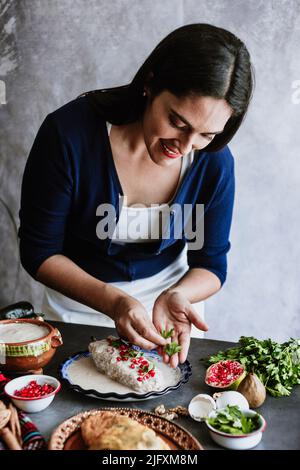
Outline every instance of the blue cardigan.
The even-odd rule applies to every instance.
[[[96,208],[103,203],[113,204],[116,209],[116,222],[119,217],[119,195],[124,195],[113,160],[105,119],[99,115],[84,95],[68,103],[48,115],[43,122],[37,134],[27,160],[22,183],[19,231],[21,263],[26,271],[35,279],[38,268],[48,257],[57,254],[65,255],[91,275],[105,282],[129,281],[153,275],[165,268],[179,255],[187,241],[185,236],[176,239],[172,233],[169,239],[165,238],[149,243],[132,243],[121,246],[108,239],[100,241],[95,230],[100,218],[96,214]],[[228,146],[217,152],[196,151],[193,163],[186,174],[173,201],[175,207],[181,207],[185,204],[204,204],[204,243],[201,249],[188,249],[187,260],[190,268],[200,267],[215,273],[223,284],[226,278],[227,265],[226,254],[230,248],[229,235],[232,217],[234,194],[234,161]]]

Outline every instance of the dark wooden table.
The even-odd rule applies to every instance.
[[[177,390],[162,397],[141,402],[123,402],[108,401],[86,396],[71,390],[64,384],[51,405],[44,411],[30,415],[46,439],[50,438],[51,434],[58,425],[66,419],[83,411],[94,408],[109,407],[122,407],[137,408],[152,412],[157,405],[163,403],[167,408],[179,405],[187,407],[192,398],[199,393],[207,393],[212,395],[213,391],[204,384],[205,366],[198,360],[220,350],[231,347],[235,343],[204,339],[192,339],[188,359],[192,366],[193,373],[189,381]],[[259,450],[291,450],[300,449],[300,423],[299,419],[300,399],[300,387],[296,386],[290,397],[276,398],[268,396],[265,402],[259,411],[265,418],[267,422],[267,428],[263,435],[262,442],[254,449]],[[86,349],[92,336],[99,338],[104,338],[109,334],[116,334],[115,330],[106,328],[84,325],[50,322],[59,329],[63,337],[64,345],[58,348],[56,353],[50,364],[44,369],[44,373],[58,378],[58,366],[69,356]],[[221,449],[210,438],[205,423],[198,423],[189,417],[180,417],[176,422],[185,428],[195,436],[205,449]]]

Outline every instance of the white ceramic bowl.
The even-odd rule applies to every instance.
[[[4,388],[5,394],[10,397],[15,406],[22,410],[26,412],[33,413],[38,412],[48,407],[53,400],[56,394],[60,390],[61,386],[60,382],[55,378],[50,376],[44,375],[34,375],[27,375],[23,376],[13,379],[6,384]],[[14,395],[15,391],[21,389],[29,384],[31,380],[35,380],[39,385],[43,385],[46,383],[54,387],[54,391],[44,397],[36,398],[24,398]]]
[[[236,450],[243,450],[250,449],[258,445],[262,438],[262,434],[265,430],[267,425],[265,420],[262,415],[259,414],[260,425],[258,429],[248,434],[233,435],[228,433],[221,432],[210,425],[207,420],[205,421],[210,433],[211,438],[219,445],[225,448]],[[243,410],[243,414],[248,417],[253,416],[258,413],[252,410]],[[220,410],[214,410],[209,413],[209,418],[214,418]]]

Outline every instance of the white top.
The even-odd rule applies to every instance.
[[[173,197],[168,203],[160,204],[154,204],[149,207],[138,207],[122,205],[122,209],[120,213],[119,220],[112,237],[113,242],[119,244],[144,242],[143,243],[156,241],[162,236],[163,230],[163,221],[168,221],[168,214],[170,211],[170,205],[175,197],[180,187],[182,181],[191,164],[193,163],[194,153],[193,151],[188,154],[183,156],[181,162],[181,170],[177,186]],[[106,122],[108,133],[110,135],[111,123]]]

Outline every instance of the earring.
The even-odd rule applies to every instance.
[[[143,96],[147,96],[147,94],[145,90],[143,92]]]

